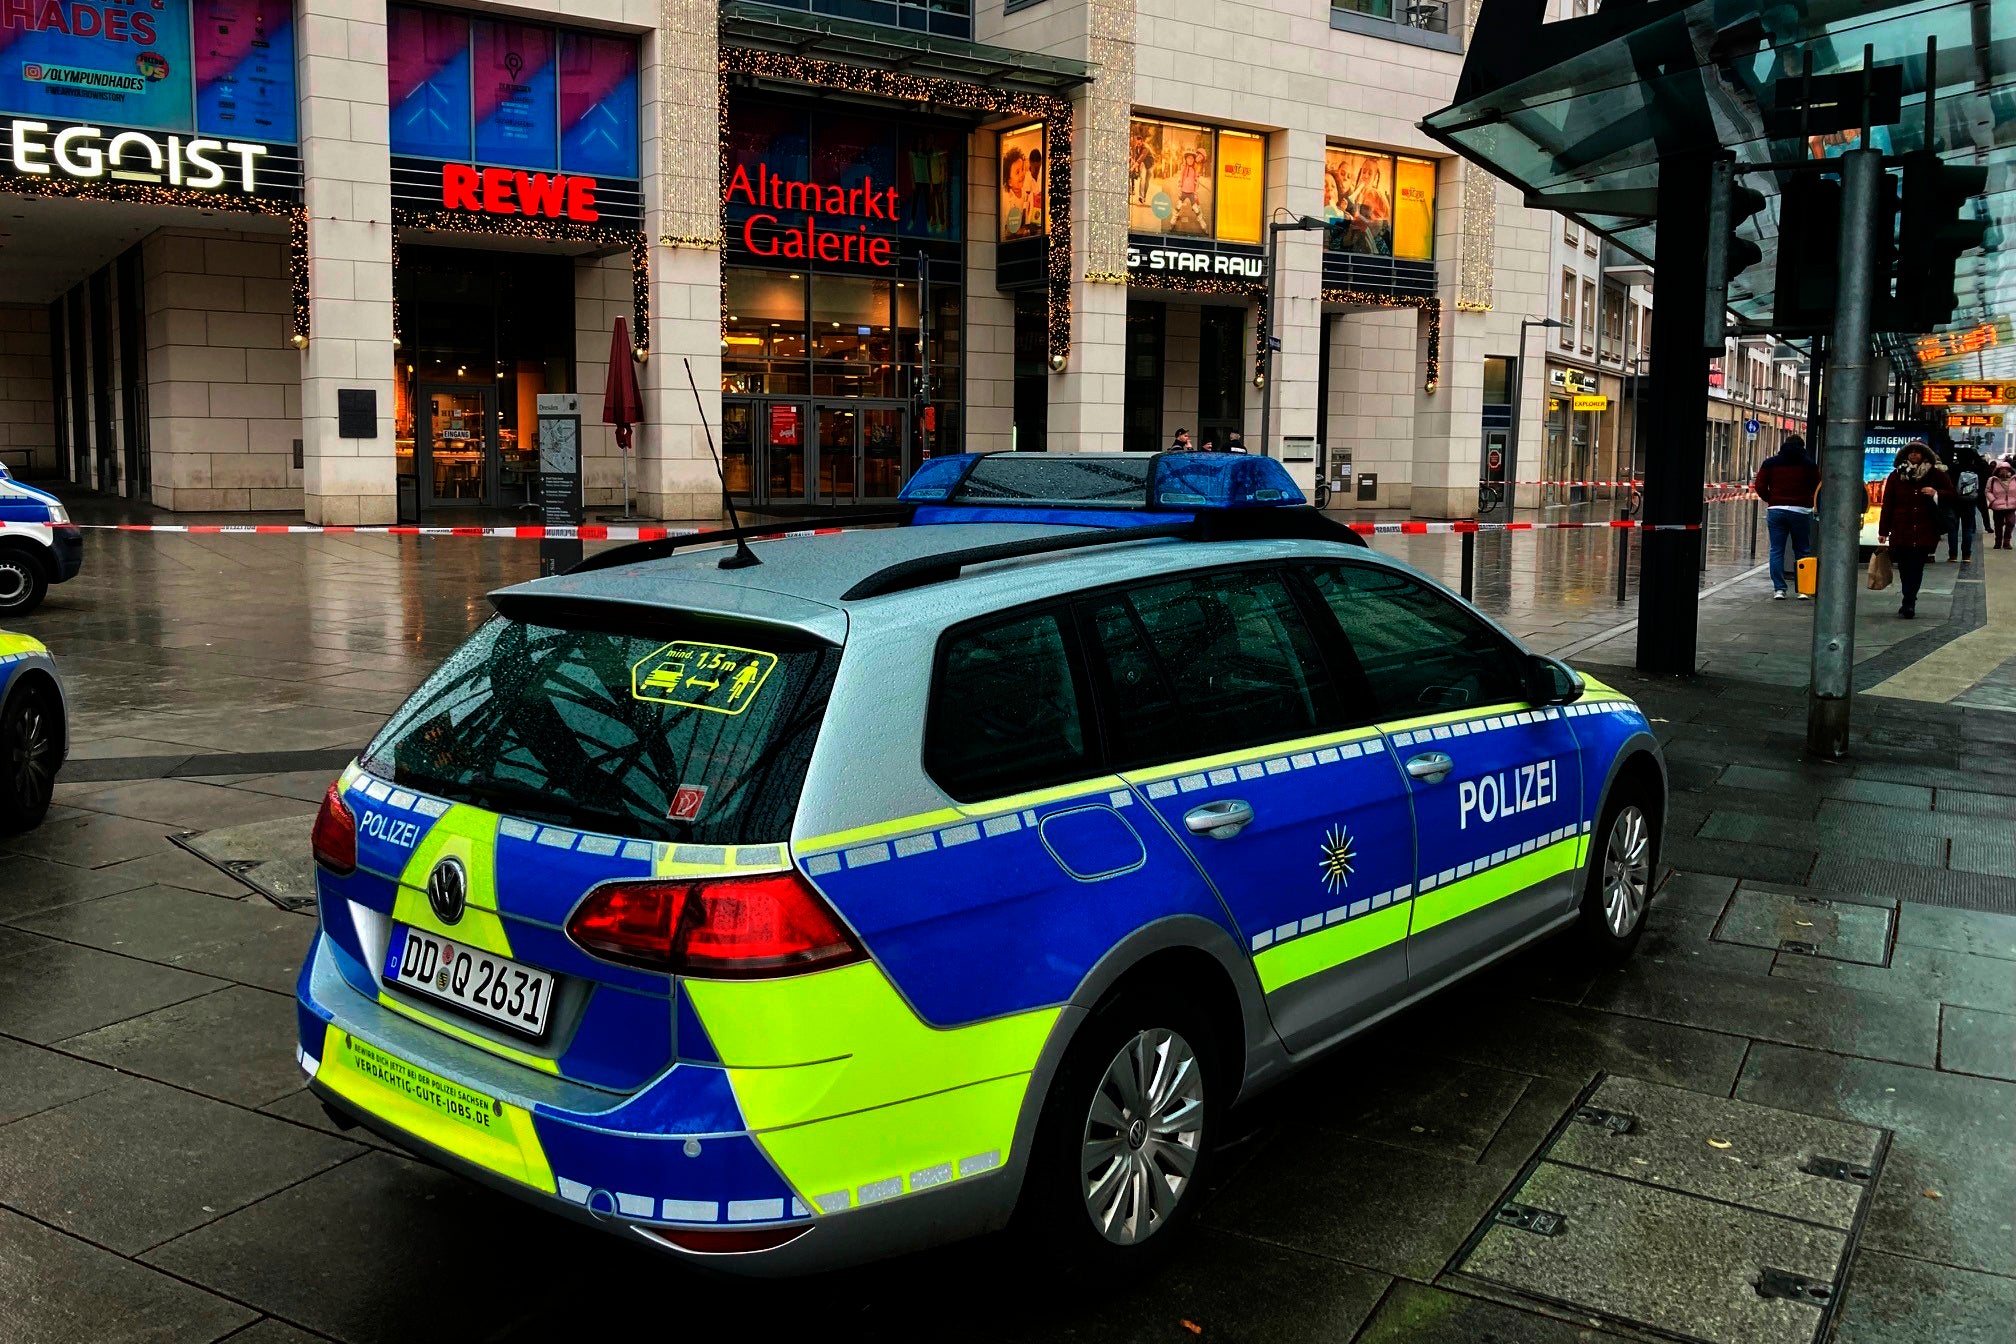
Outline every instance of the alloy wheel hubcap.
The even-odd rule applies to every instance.
[[[1649,897],[1650,867],[1650,826],[1642,810],[1635,805],[1626,805],[1618,814],[1609,833],[1604,861],[1603,894],[1605,921],[1612,935],[1621,938],[1628,936],[1642,919]]]
[[[1201,1149],[1204,1112],[1204,1080],[1198,1057],[1183,1037],[1167,1029],[1151,1028],[1138,1033],[1113,1057],[1091,1101],[1081,1149],[1081,1187],[1087,1212],[1105,1239],[1120,1246],[1140,1243],[1164,1225],[1186,1193]]]
[[[8,726],[6,759],[13,775],[17,797],[31,807],[39,806],[52,790],[54,742],[47,728],[46,716],[40,704],[32,700],[18,711]]]

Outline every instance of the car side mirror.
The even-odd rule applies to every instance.
[[[1535,654],[1529,656],[1525,669],[1526,697],[1531,704],[1563,704],[1575,702],[1585,693],[1586,686],[1582,677],[1564,662],[1556,658]]]

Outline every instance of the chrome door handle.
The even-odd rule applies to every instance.
[[[1191,834],[1222,840],[1232,839],[1254,819],[1253,807],[1243,800],[1227,799],[1206,803],[1190,810],[1184,816],[1184,823]]]
[[[1440,783],[1453,770],[1453,760],[1447,753],[1437,751],[1422,753],[1407,760],[1405,767],[1407,774],[1414,779],[1430,784]]]

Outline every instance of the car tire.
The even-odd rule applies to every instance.
[[[1636,782],[1620,782],[1612,791],[1596,828],[1592,832],[1581,905],[1573,936],[1581,952],[1600,964],[1618,964],[1630,956],[1642,938],[1657,868],[1663,811],[1656,790]]]
[[[1123,992],[1094,1010],[1068,1048],[1045,1098],[1016,1222],[1029,1248],[1055,1268],[1069,1273],[1095,1273],[1146,1266],[1162,1259],[1196,1210],[1232,1086],[1218,1032],[1204,1014],[1171,992]]]
[[[19,545],[0,547],[0,618],[23,615],[34,610],[42,601],[48,588],[48,578],[40,558]]]
[[[21,687],[0,706],[0,833],[27,830],[39,824],[49,809],[60,759],[61,743],[55,699],[39,686]]]

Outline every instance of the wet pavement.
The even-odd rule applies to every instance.
[[[1664,880],[1637,958],[1600,974],[1545,948],[1497,968],[1350,1045],[1241,1114],[1197,1228],[1163,1273],[1137,1282],[1026,1286],[1026,1265],[993,1239],[825,1279],[760,1287],[703,1278],[615,1239],[544,1216],[334,1126],[299,1086],[288,991],[312,922],[186,848],[208,835],[302,826],[336,768],[487,611],[481,593],[537,571],[533,544],[440,539],[92,535],[86,571],[21,625],[56,648],[72,691],[76,747],[48,823],[0,843],[0,1341],[530,1339],[628,1334],[1058,1341],[1592,1341],[1637,1338],[1999,1344],[2016,1339],[2016,722],[1981,698],[2006,669],[1996,639],[2016,622],[2016,568],[1937,566],[1907,634],[1888,596],[1864,595],[1855,753],[1845,764],[1803,762],[1802,659],[1811,606],[1772,601],[1748,554],[1745,506],[1719,506],[1702,611],[1704,674],[1655,684],[1628,671],[1633,606],[1614,603],[1614,534],[1568,531],[1482,538],[1477,549],[1479,602],[1539,647],[1565,650],[1642,701],[1667,747],[1673,788]],[[1456,538],[1380,539],[1453,582]]]

